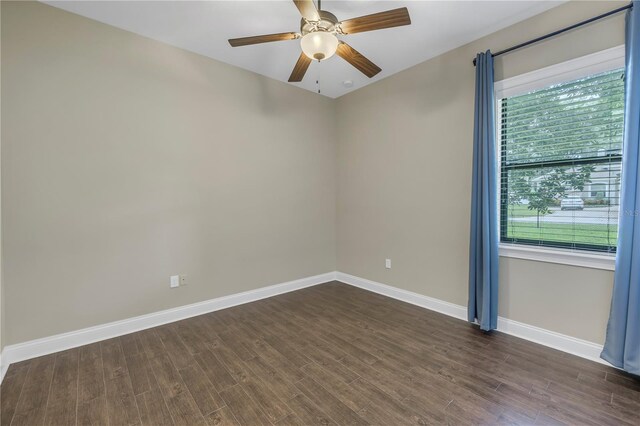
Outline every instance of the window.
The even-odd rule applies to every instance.
[[[562,75],[555,78],[546,70],[544,81],[518,90],[497,90],[497,141],[500,146],[499,170],[500,174],[500,230],[502,242],[555,248],[565,248],[614,253],[617,241],[623,130],[624,96],[623,68],[618,60],[608,62],[608,66],[590,67],[571,72],[571,78],[567,78],[566,66]]]
[[[591,186],[591,195],[590,195],[592,198],[601,199],[601,200],[607,197],[607,184],[603,183],[592,183]]]

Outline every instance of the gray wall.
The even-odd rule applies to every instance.
[[[333,101],[200,56],[40,4],[2,2],[2,152],[1,165],[4,278],[4,344],[11,344],[329,271],[338,270],[465,306],[467,299],[467,268],[474,74],[471,60],[477,51],[502,48],[616,7],[616,2],[572,2]],[[611,272],[502,258],[500,315],[595,342],[603,341],[612,284]],[[619,16],[496,60],[498,80],[623,43],[623,18]],[[189,286],[169,290],[168,277],[180,273],[188,274]],[[328,134],[308,132],[320,121],[328,127]],[[384,258],[393,259],[393,270],[384,269]]]
[[[433,59],[338,99],[339,167],[338,190],[338,270],[461,305],[467,304],[469,230],[473,120],[474,68],[470,63],[476,53],[490,48],[496,51],[612,9],[623,2],[571,2]],[[500,272],[500,299],[499,314],[508,318],[598,343],[603,343],[612,286],[612,272],[521,260],[502,258]],[[624,25],[623,14],[607,20],[496,59],[496,80],[502,79],[624,43]],[[384,258],[392,258],[392,270],[384,269]]]
[[[331,100],[258,75],[41,4],[2,2],[2,213],[7,330],[6,345],[335,270],[335,217],[336,155],[334,107]],[[189,286],[170,290],[169,275],[187,273]],[[308,132],[320,122],[327,126],[327,132]]]

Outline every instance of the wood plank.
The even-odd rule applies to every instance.
[[[305,426],[301,419],[299,419],[295,414],[291,414],[276,423],[277,426]]]
[[[536,425],[545,426],[568,426],[568,424],[557,420],[543,413],[539,413],[534,424]]]
[[[108,419],[110,424],[124,425],[138,425],[141,423],[137,406],[123,351],[119,339],[117,338],[101,342],[100,346],[102,354],[103,371],[106,394],[107,411]]]
[[[315,404],[304,394],[301,393],[288,401],[287,404],[301,421],[306,425],[335,425],[336,423],[322,410]]]
[[[13,418],[22,389],[27,377],[30,366],[29,364],[24,364],[18,367],[11,365],[11,373],[7,372],[3,381],[0,387],[0,424],[9,425]]]
[[[101,351],[100,347],[100,343],[93,343],[79,348],[79,368],[78,391],[78,399],[80,403],[92,400],[99,397],[104,397],[105,393],[105,386]]]
[[[578,416],[588,410],[589,414],[585,420],[592,421],[601,424],[606,424],[615,418],[615,424],[632,426],[636,425],[640,419],[640,413],[636,412],[632,419],[624,416],[622,412],[604,404],[598,403],[583,396],[574,395],[569,391],[566,390],[558,392],[533,386],[530,392],[530,396],[546,404],[551,403],[560,406],[564,409],[574,413]]]
[[[175,323],[175,330],[179,338],[187,349],[188,349],[191,355],[195,355],[207,349],[207,344],[209,340],[207,333],[207,331],[202,323],[197,318],[192,318]]]
[[[169,426],[174,424],[171,415],[159,389],[154,389],[135,396],[140,415],[142,425],[149,426],[161,426],[165,425]]]
[[[11,425],[24,425],[29,426],[43,424],[50,387],[53,377],[56,356],[54,355],[48,355],[31,360],[31,365],[24,383]]]
[[[496,419],[502,412],[504,408],[498,404],[493,403],[462,387],[457,387],[440,376],[429,372],[426,370],[419,367],[413,369],[408,373],[402,376],[406,380],[411,380],[415,387],[414,395],[418,401],[420,396],[426,394],[430,395],[436,392],[440,392],[453,400],[445,409],[445,414],[454,416],[457,419],[474,422],[477,421],[487,424],[495,423]]]
[[[365,351],[342,338],[332,332],[330,332],[323,336],[329,342],[339,347],[346,353],[369,364],[372,364],[380,360],[379,358],[369,352]]]
[[[102,355],[103,369],[104,380],[106,381],[121,377],[125,377],[128,376],[128,370],[125,357],[121,347],[119,338],[115,338],[100,342],[100,347]]]
[[[351,383],[352,391],[370,400],[369,404],[358,411],[358,414],[371,424],[381,425],[404,424],[410,424],[421,425],[433,423],[434,419],[420,414],[411,407],[403,403],[392,398],[374,386],[360,379]]]
[[[300,394],[300,390],[291,382],[287,380],[280,372],[272,367],[260,357],[255,357],[245,362],[255,375],[267,383],[269,383],[272,389],[278,393],[285,402]]]
[[[77,416],[77,424],[90,426],[107,425],[108,423],[106,396],[104,395],[93,399],[79,402]]]
[[[230,374],[236,383],[243,383],[249,376],[253,375],[253,373],[242,359],[224,343],[220,340],[215,341],[207,344],[208,348],[223,365]]]
[[[236,385],[237,383],[226,368],[211,351],[206,350],[195,356],[195,358],[209,380],[218,391],[221,391],[229,387]]]
[[[32,359],[28,359],[30,360],[26,360],[13,363],[9,365],[5,374],[5,378],[11,377],[12,375],[24,370],[25,366],[27,368],[31,365]]]
[[[455,384],[475,393],[479,396],[487,400],[505,407],[502,414],[507,413],[504,417],[504,421],[512,421],[516,418],[518,423],[530,424],[535,422],[539,411],[536,405],[532,405],[527,399],[521,399],[518,395],[504,394],[499,394],[495,391],[502,383],[484,375],[480,372],[474,370],[470,368],[465,369],[461,368],[457,369],[453,365],[450,369],[445,367],[436,373]]]
[[[348,383],[344,381],[342,376],[336,372],[314,363],[311,363],[301,368],[304,373],[326,389],[335,396],[342,402],[357,413],[364,408],[370,403],[369,399],[361,393],[355,392],[353,388]],[[355,375],[354,381],[360,376]],[[353,382],[353,380],[348,382]]]
[[[127,358],[138,355],[144,352],[141,344],[139,341],[139,333],[132,333],[125,335],[119,337],[121,347],[125,358]]]
[[[103,367],[100,342],[79,347],[78,395],[77,422],[80,425],[106,425],[108,421],[105,380],[104,381]]]
[[[250,339],[239,329],[229,329],[229,328],[224,331],[218,333],[221,340],[243,360],[251,359],[257,355],[249,343]]]
[[[238,384],[227,388],[220,393],[236,419],[241,425],[271,425],[265,413],[260,408]]]
[[[161,392],[173,420],[176,425],[201,425],[205,424],[204,419],[195,401],[183,381],[181,377],[168,355],[154,357],[150,362]]]
[[[146,355],[148,360],[150,360],[158,356],[162,356],[166,354],[166,350],[161,340],[155,330],[156,329],[147,329],[149,330],[144,330],[138,333],[138,339]]]
[[[638,403],[640,403],[640,393],[619,385],[612,383],[608,381],[599,379],[590,374],[581,372],[577,377],[577,381],[598,390],[611,393]]]
[[[298,367],[301,367],[311,362],[311,361],[308,357],[304,355],[294,348],[283,339],[276,335],[272,335],[264,339],[270,346],[274,348],[279,352],[292,364]]]
[[[79,351],[77,348],[58,353],[56,357],[55,367],[45,415],[44,425],[56,425],[75,424],[76,420],[78,396]]]
[[[334,420],[339,424],[362,425],[368,424],[365,420],[360,417],[352,410],[309,377],[306,377],[295,384],[307,397],[313,401]]]
[[[107,413],[110,424],[125,425],[136,425],[140,424],[139,412],[131,384],[128,376],[120,376],[112,379],[105,380],[106,390]]]
[[[156,328],[156,331],[162,342],[165,347],[167,353],[178,370],[188,367],[195,363],[195,360],[188,349],[178,335],[174,326],[172,325],[166,325]]]
[[[134,355],[126,358],[126,363],[134,395],[138,395],[158,388],[154,376],[151,370],[149,361],[145,353],[142,351]]]
[[[240,425],[228,406],[225,406],[221,408],[206,416],[205,418],[207,425],[212,426],[233,426]]]
[[[291,413],[290,409],[287,406],[273,390],[268,382],[265,382],[258,378],[253,377],[249,377],[241,383],[241,385],[245,392],[253,399],[266,415],[271,423],[276,423]]]
[[[299,368],[289,362],[287,358],[263,340],[259,339],[253,342],[257,354],[273,367],[276,369],[291,382],[296,382],[302,378],[303,374]]]
[[[197,363],[191,366],[181,370],[179,372],[184,382],[194,399],[199,408],[200,412],[205,416],[225,406],[224,401]]]
[[[501,385],[497,390],[500,394],[517,395],[524,400],[529,399],[529,403],[539,408],[540,412],[536,421],[536,423],[542,414],[547,419],[546,422],[554,421],[568,424],[595,425],[599,423],[590,420],[583,415],[567,409],[563,405],[559,405],[549,401],[545,401],[537,399],[528,392],[519,388],[508,385]]]

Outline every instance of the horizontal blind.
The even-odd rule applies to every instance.
[[[541,90],[498,100],[501,176],[501,241],[556,247],[614,252],[616,247],[619,209],[624,107],[624,91],[623,70],[620,69],[550,86]]]

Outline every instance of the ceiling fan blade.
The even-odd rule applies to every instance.
[[[301,52],[300,56],[297,61],[291,74],[288,81],[291,82],[301,82],[312,60],[303,52]]]
[[[320,19],[318,11],[313,1],[314,0],[293,0],[293,1],[303,17],[310,21],[317,21]]]
[[[380,68],[346,43],[340,41],[336,52],[339,56],[348,62],[368,77],[371,78],[380,72],[382,68]]]
[[[407,9],[408,8],[405,7],[396,9],[350,19],[343,21],[339,24],[343,34],[351,34],[394,27],[408,25],[412,23]]]
[[[230,45],[233,47],[237,47],[262,43],[279,41],[292,40],[298,38],[298,34],[293,32],[288,32],[286,33],[282,33],[263,35],[247,37],[231,39],[228,40]]]

